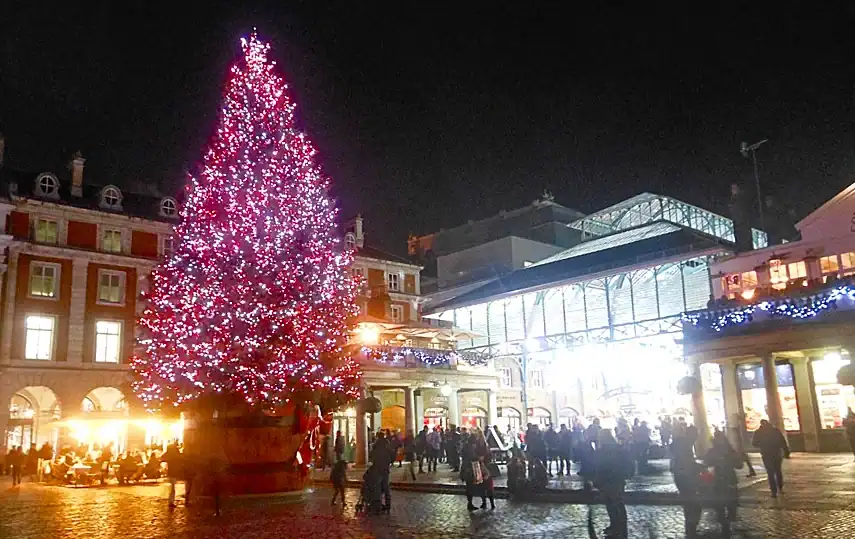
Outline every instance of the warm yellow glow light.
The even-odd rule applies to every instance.
[[[380,334],[379,330],[376,326],[372,325],[364,325],[359,328],[360,338],[361,342],[365,345],[374,345],[378,343]]]
[[[749,290],[744,290],[741,294],[742,298],[746,300],[748,300],[752,299],[755,295],[755,289],[747,289]]]

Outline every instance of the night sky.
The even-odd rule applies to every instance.
[[[786,3],[743,2],[713,3],[706,13],[691,2],[676,4],[633,2],[622,8],[606,8],[599,2],[566,2],[575,9],[535,8],[540,2],[370,2],[352,1],[204,2],[197,9],[177,8],[182,2],[132,2],[136,7],[83,8],[89,3],[12,1],[2,9],[0,32],[0,129],[7,138],[7,164],[20,168],[57,170],[77,148],[87,157],[86,181],[127,186],[156,182],[170,192],[183,186],[182,170],[197,163],[213,128],[226,69],[239,50],[238,39],[254,26],[273,43],[276,58],[298,104],[299,122],[315,143],[344,215],[364,214],[369,242],[403,252],[408,232],[426,233],[529,203],[548,188],[560,203],[588,212],[648,190],[724,212],[732,181],[754,182],[750,162],[739,155],[739,143],[770,139],[758,154],[762,184],[801,216],[855,180],[855,50],[852,31],[855,7],[845,2],[804,3],[808,10],[789,11]]]

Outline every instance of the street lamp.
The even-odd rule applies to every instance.
[[[451,394],[452,390],[452,388],[448,382],[446,382],[440,387],[440,391],[443,396],[447,397]]]
[[[750,152],[753,163],[753,167],[755,179],[760,225],[761,230],[765,230],[764,222],[761,193],[756,157],[756,151],[760,146],[768,141],[768,139],[763,139],[762,141],[749,145],[745,142],[741,143],[740,152],[742,156],[747,158]]]

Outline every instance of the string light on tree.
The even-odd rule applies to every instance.
[[[349,270],[353,257],[337,236],[335,222],[338,212],[328,194],[329,183],[314,160],[316,152],[307,137],[295,128],[293,102],[288,98],[284,81],[275,73],[268,46],[253,34],[242,41],[243,56],[230,69],[217,128],[197,175],[190,177],[173,255],[153,271],[140,324],[142,352],[133,361],[134,389],[150,409],[179,405],[207,397],[229,398],[264,407],[277,407],[289,400],[333,403],[358,398],[360,371],[345,351],[352,318],[359,312],[354,301],[358,288]]]

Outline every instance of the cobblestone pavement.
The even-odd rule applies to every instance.
[[[180,539],[289,538],[429,538],[442,539],[475,537],[492,538],[590,538],[586,522],[590,510],[595,528],[599,533],[608,521],[603,508],[550,503],[518,504],[498,499],[496,511],[467,512],[463,496],[405,492],[393,493],[393,509],[389,515],[369,516],[354,513],[353,506],[358,494],[356,490],[347,490],[348,508],[329,506],[330,489],[318,488],[301,500],[278,497],[252,497],[227,500],[222,517],[213,517],[209,500],[189,508],[181,506],[171,512],[166,506],[167,485],[75,489],[28,484],[12,489],[8,480],[0,480],[0,539],[31,539],[99,539],[176,538]],[[798,510],[767,508],[743,508],[734,534],[735,538],[850,539],[855,528],[855,511],[819,510],[804,507]],[[677,507],[629,506],[630,537],[648,539],[683,537],[681,510]],[[719,537],[717,527],[710,515],[706,515],[702,527],[702,537]]]

